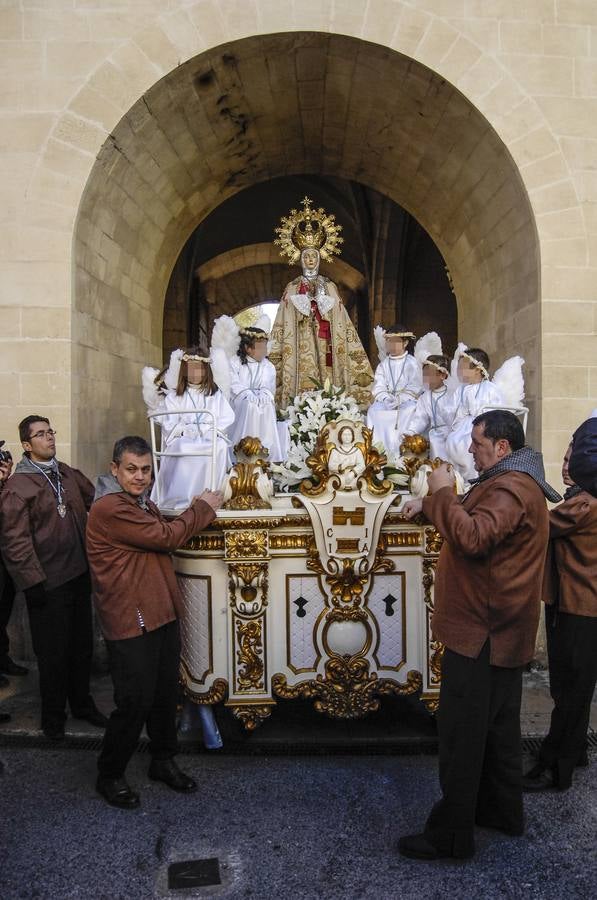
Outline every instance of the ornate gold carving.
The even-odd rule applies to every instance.
[[[241,531],[232,531],[225,534],[225,555],[228,559],[261,558],[267,558],[268,554],[268,536],[267,531],[263,530],[258,531],[245,530]],[[259,523],[263,528],[263,520]]]
[[[236,677],[239,690],[243,691],[254,690],[262,690],[264,686],[263,680],[264,668],[263,662],[262,623],[259,619],[248,621],[237,621],[236,626],[237,645],[238,649],[236,655],[238,668]]]
[[[275,229],[276,237],[273,243],[280,248],[280,255],[287,257],[290,263],[296,263],[299,259],[302,250],[311,248],[319,250],[322,259],[326,261],[332,261],[335,255],[340,255],[343,238],[339,235],[343,227],[336,223],[334,215],[326,213],[322,207],[314,209],[311,201],[306,195],[301,202],[303,210],[291,209],[289,216],[283,216],[280,221],[281,225]]]
[[[383,536],[386,542],[387,547],[416,546],[420,546],[421,542],[421,534],[417,531],[410,532],[386,532]]]
[[[445,647],[440,641],[432,640],[429,644],[429,649],[432,654],[429,663],[429,684],[439,686],[441,683],[441,667],[443,655],[444,655]]]
[[[247,705],[240,704],[230,706],[235,717],[241,721],[247,731],[253,731],[266,719],[271,715],[272,709],[275,704],[255,704]]]
[[[311,544],[312,540],[312,536],[308,534],[296,535],[274,535],[269,536],[269,542],[270,550],[288,550],[307,549]]]
[[[336,541],[337,546],[335,551],[338,553],[346,552],[359,553],[359,538],[337,538]]]
[[[201,705],[211,705],[220,702],[225,698],[228,691],[228,682],[222,678],[216,678],[209,690],[203,693],[198,693],[191,690],[184,681],[181,681],[184,693],[195,703]]]
[[[202,534],[194,535],[184,546],[180,547],[180,551],[193,551],[197,552],[214,551],[224,551],[224,536],[220,534]]]
[[[292,496],[291,502],[294,507],[303,509],[303,514],[289,515],[285,516],[283,520],[281,520],[286,527],[303,527],[310,524],[309,515],[302,505],[300,500],[296,496]]]
[[[432,613],[434,608],[433,600],[431,591],[434,581],[434,575],[437,559],[432,557],[426,558],[423,559],[423,570],[422,583],[424,591],[424,602],[429,612]]]
[[[268,578],[268,570],[267,563],[230,563],[228,567],[229,577],[229,589],[230,605],[243,617],[258,615],[267,604]]]
[[[426,707],[429,713],[436,714],[439,708],[439,696],[432,697],[421,697],[421,700]]]
[[[427,556],[423,561],[423,573],[422,582],[424,590],[424,600],[427,611],[428,653],[428,670],[429,684],[439,686],[441,682],[441,663],[445,648],[443,644],[433,638],[431,631],[431,619],[434,609],[434,603],[432,595],[432,589],[434,582],[437,558]],[[436,534],[437,538],[441,544],[441,536],[432,528],[426,530],[428,543],[434,544]]]
[[[400,451],[402,454],[409,452],[418,456],[427,452],[430,446],[429,442],[425,437],[419,434],[405,436],[400,446]]]
[[[260,496],[257,481],[268,465],[262,461],[258,461],[254,463],[236,463],[229,478],[229,486],[232,491],[232,496],[223,505],[223,509],[236,510],[271,509],[271,504]]]
[[[305,479],[300,486],[300,492],[309,497],[316,497],[325,492],[329,481],[333,487],[340,487],[341,480],[338,474],[329,472],[329,456],[335,444],[329,440],[330,428],[337,428],[337,422],[329,422],[320,432],[313,454],[306,459],[306,464],[311,470],[313,480]],[[354,447],[361,451],[365,467],[357,480],[357,485],[366,484],[370,493],[376,496],[384,496],[393,490],[392,482],[379,477],[388,459],[373,446],[371,429],[361,426],[362,441],[354,441]],[[357,423],[350,423],[355,431]]]
[[[262,445],[260,438],[252,436],[245,436],[233,447],[236,458],[241,457],[242,461],[264,461],[269,455],[269,450]]]
[[[286,523],[284,516],[266,516],[259,518],[255,517],[239,518],[232,519],[226,518],[217,518],[211,523],[210,528],[225,531],[240,530],[263,529],[266,524],[268,528],[275,528]],[[304,518],[300,524],[305,524]]]
[[[345,525],[349,523],[356,526],[361,526],[365,524],[365,507],[357,507],[353,510],[346,510],[342,507],[333,507],[332,514],[332,525]]]
[[[289,685],[285,675],[278,673],[272,678],[272,690],[278,696],[284,699],[313,699],[315,709],[334,718],[360,718],[378,709],[380,704],[378,695],[387,695],[394,693],[403,695],[414,693],[422,687],[422,678],[419,672],[409,671],[406,684],[401,684],[390,679],[379,679],[376,673],[370,673],[368,660],[362,657],[347,658],[334,656],[325,663],[325,675],[318,675],[315,680],[300,683],[293,686]]]
[[[425,549],[425,553],[439,553],[443,543],[443,539],[438,531],[432,527],[425,528],[425,538],[426,542]]]

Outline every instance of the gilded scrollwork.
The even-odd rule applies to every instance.
[[[273,534],[269,539],[270,550],[307,550],[313,542],[312,535],[304,534],[277,535]]]
[[[267,563],[252,562],[248,563],[229,563],[228,568],[229,580],[228,584],[229,590],[230,605],[240,615],[245,617],[258,615],[267,604],[268,584],[268,570]]]
[[[425,530],[425,539],[426,543],[425,548],[426,553],[438,554],[440,551],[443,543],[443,539],[440,533],[433,527],[427,527]]]
[[[226,679],[220,678],[216,678],[207,692],[197,693],[190,689],[184,680],[181,681],[184,693],[195,703],[201,705],[211,705],[220,702],[225,699],[228,692],[228,683]]]
[[[263,680],[264,670],[263,657],[262,624],[260,620],[236,621],[236,628],[237,650],[236,654],[237,666],[236,678],[238,690],[243,691],[263,690],[264,685]]]
[[[240,704],[231,706],[234,716],[240,720],[247,731],[253,731],[266,719],[271,715],[272,709],[274,704],[256,704],[244,705]]]
[[[421,699],[423,703],[427,709],[429,713],[434,714],[438,712],[439,706],[439,696],[432,697],[422,697]]]
[[[420,546],[421,542],[421,534],[417,531],[412,531],[410,532],[386,532],[383,536],[386,542],[388,548],[405,546],[412,547]]]
[[[203,533],[194,536],[187,541],[184,546],[179,549],[182,551],[192,551],[196,552],[217,551],[224,551],[224,536],[221,534],[215,534]]]
[[[380,702],[379,695],[398,694],[410,694],[420,690],[423,681],[420,673],[412,671],[408,673],[406,683],[402,684],[389,679],[379,679],[376,673],[370,673],[370,662],[365,657],[354,657],[350,658],[335,656],[326,661],[324,675],[319,674],[315,680],[289,685],[284,674],[278,673],[272,678],[272,689],[275,694],[284,699],[314,699],[314,709],[331,717],[345,719],[360,718],[379,709]]]
[[[242,559],[267,558],[268,554],[268,533],[264,530],[244,530],[240,531],[230,531],[225,534],[225,555],[227,559]]]

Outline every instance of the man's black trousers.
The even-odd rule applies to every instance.
[[[597,680],[597,618],[564,613],[551,606],[546,606],[546,628],[551,694],[554,703],[549,732],[542,744],[539,760],[554,770],[554,779],[559,788],[564,789],[570,787],[575,766],[584,762],[587,748],[587,736],[592,698]]]
[[[41,704],[41,724],[43,729],[61,727],[65,720],[65,710],[67,699],[73,716],[83,718],[95,711],[95,705],[89,693],[90,672],[93,648],[90,578],[87,573],[45,592],[44,602],[27,600],[28,612],[33,645],[38,663]]]
[[[474,823],[500,828],[514,834],[522,834],[524,827],[521,781],[522,775],[522,754],[520,724],[520,709],[522,685],[522,667],[506,668],[489,665],[490,648],[488,640],[477,658],[473,659],[458,654],[446,648],[443,659],[438,718],[439,740],[439,774],[442,798],[432,810],[425,828],[426,837],[439,849],[458,854],[474,850]]]
[[[98,760],[98,768],[101,775],[110,778],[120,778],[136,748],[142,729],[146,724],[152,758],[161,760],[173,758],[177,751],[176,716],[178,694],[180,647],[178,622],[174,621],[137,637],[113,641],[106,641],[113,684],[116,709],[111,714],[104,738],[104,744]]]
[[[0,662],[5,663],[9,655],[9,640],[7,632],[8,625],[12,611],[15,597],[15,587],[1,559],[0,560]]]

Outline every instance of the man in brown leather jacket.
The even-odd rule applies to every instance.
[[[538,761],[523,778],[523,790],[532,791],[554,788],[565,790],[571,786],[574,767],[587,765],[587,735],[592,700],[597,680],[597,417],[580,425],[565,455],[562,470],[563,481],[567,486],[564,502],[550,511],[550,547],[544,585],[545,616],[551,695],[554,702],[549,732],[542,743]],[[578,480],[578,485],[572,479],[572,471]]]
[[[556,500],[560,496],[545,483],[541,455],[524,445],[524,431],[515,415],[503,409],[480,414],[474,421],[470,448],[479,476],[465,497],[455,495],[453,478],[446,464],[429,475],[430,497],[407,502],[404,511],[409,519],[422,512],[444,538],[435,576],[435,610],[432,623],[434,638],[445,645],[438,717],[439,737],[439,770],[442,798],[430,813],[423,833],[400,838],[399,852],[418,860],[445,857],[467,858],[474,854],[474,824],[514,835],[523,834],[522,763],[520,712],[523,666],[532,659],[540,609],[541,584],[548,539],[548,514],[544,497]]]
[[[31,414],[18,425],[24,454],[0,495],[0,522],[4,563],[16,587],[25,592],[33,645],[38,663],[41,704],[41,726],[46,737],[55,741],[64,738],[66,700],[74,717],[86,720],[99,727],[104,727],[107,720],[96,707],[89,691],[90,672],[93,646],[89,571],[85,549],[85,530],[88,510],[93,498],[93,486],[81,472],[56,459],[55,433],[46,417]]]
[[[170,554],[212,521],[223,499],[221,493],[207,491],[193,500],[187,510],[170,522],[163,519],[156,505],[145,498],[153,476],[151,450],[143,438],[129,435],[116,442],[111,467],[112,479],[92,506],[87,527],[87,543],[94,590],[94,600],[107,646],[116,706],[110,717],[98,765],[97,791],[113,806],[130,809],[139,807],[139,796],[129,786],[125,778],[125,769],[136,747],[144,724],[150,739],[150,779],[161,781],[174,790],[185,793],[196,791],[196,782],[180,770],[174,759],[177,749],[175,716],[178,693],[180,648],[177,615],[179,592]]]

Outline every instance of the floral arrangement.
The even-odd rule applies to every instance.
[[[286,461],[282,464],[271,464],[271,470],[278,489],[288,492],[297,490],[302,480],[311,477],[312,473],[306,464],[306,460],[314,451],[318,435],[326,423],[343,417],[361,423],[363,419],[356,401],[341,388],[331,384],[327,378],[322,385],[314,381],[316,389],[304,392],[294,398],[293,402],[286,410],[289,427],[290,446]]]
[[[297,491],[301,482],[313,476],[305,460],[314,452],[319,433],[326,423],[343,418],[362,423],[363,417],[354,398],[326,379],[323,385],[314,381],[315,389],[298,395],[282,416],[289,421],[289,432],[290,444],[287,458],[284,463],[270,465],[277,489],[287,493]],[[398,487],[408,487],[409,475],[401,465],[402,459],[397,455],[387,454],[382,444],[374,444],[375,448],[388,458],[382,474]]]

